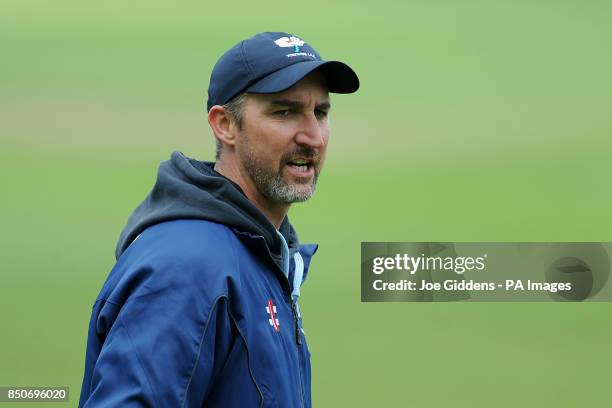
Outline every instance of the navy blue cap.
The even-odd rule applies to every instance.
[[[329,92],[338,93],[353,93],[359,88],[359,79],[353,70],[347,65],[338,61],[324,61],[316,51],[307,43],[301,39],[291,34],[282,32],[263,32],[237,44],[220,57],[213,69],[208,90],[207,111],[213,106],[225,104],[235,96],[243,92],[254,93],[272,93],[281,92],[291,87],[310,73],[317,69],[322,72],[327,82]]]

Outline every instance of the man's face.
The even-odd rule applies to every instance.
[[[274,94],[250,94],[245,103],[242,119],[242,127],[238,132],[236,143],[237,158],[258,191],[265,199],[275,204],[288,204],[305,201],[311,197],[315,190],[316,183],[324,161],[329,135],[328,113],[330,108],[328,92],[324,78],[320,73],[316,72],[308,76],[286,91]]]

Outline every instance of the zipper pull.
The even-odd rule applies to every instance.
[[[298,345],[302,345],[302,340],[299,326],[298,321],[298,316],[295,302],[291,301],[291,306],[293,314],[295,321],[295,329],[296,341]]]

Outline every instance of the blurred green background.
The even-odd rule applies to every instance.
[[[608,1],[333,1],[288,2],[30,1],[4,0],[0,14],[0,181],[0,266],[0,385],[69,385],[72,406],[76,406],[82,378],[87,327],[93,301],[112,266],[116,239],[129,214],[151,188],[158,163],[177,149],[202,160],[214,158],[213,138],[204,115],[207,83],[214,62],[229,46],[259,31],[291,31],[314,45],[324,58],[345,60],[359,73],[363,87],[356,95],[333,95],[332,131],[327,164],[314,199],[294,207],[290,215],[303,241],[321,244],[302,294],[301,308],[312,354],[314,406],[319,407],[591,407],[607,405],[612,351],[611,304],[474,303],[470,304],[360,303],[360,241],[611,241],[611,205],[612,55],[610,51],[612,4]]]

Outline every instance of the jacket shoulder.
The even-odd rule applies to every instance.
[[[186,220],[169,221],[157,224],[148,228],[134,240],[118,260],[110,274],[100,294],[99,298],[122,304],[130,297],[141,296],[162,292],[178,291],[183,292],[198,292],[213,297],[227,293],[228,280],[236,273],[236,239],[231,229],[223,225],[203,220]]]
[[[205,262],[209,265],[219,262],[225,263],[225,258],[231,255],[236,247],[234,243],[235,237],[230,228],[224,225],[204,220],[174,220],[160,223],[152,226],[143,231],[132,243],[121,257],[125,257],[133,259],[140,259],[145,257],[161,264],[168,262],[198,263]]]

